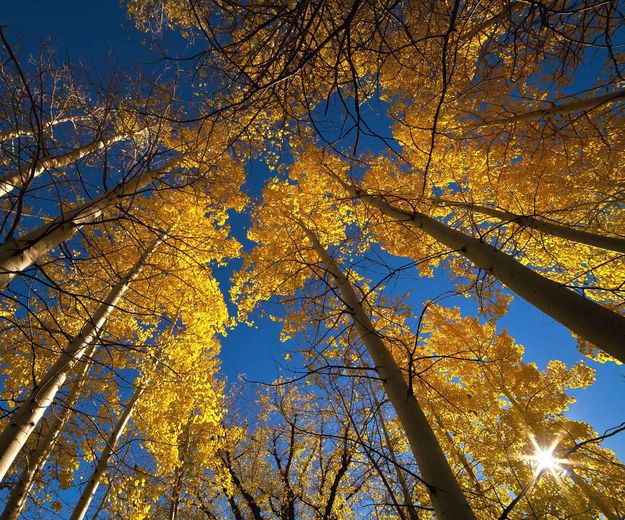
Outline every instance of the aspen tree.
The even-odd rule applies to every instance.
[[[344,188],[356,198],[371,206],[401,224],[413,227],[426,233],[454,252],[467,258],[477,267],[485,270],[527,301],[567,327],[580,336],[600,348],[619,361],[625,362],[625,349],[623,341],[625,337],[625,317],[601,306],[529,269],[510,256],[479,240],[456,230],[418,211],[405,210],[388,203],[383,197],[370,194],[365,190],[344,183]]]
[[[0,246],[0,289],[4,289],[15,275],[34,263],[44,255],[73,236],[82,226],[96,222],[106,209],[137,195],[138,192],[162,176],[170,172],[180,165],[181,159],[177,158],[170,161],[163,167],[145,172],[130,180],[124,182],[93,200],[84,203],[70,209],[62,215],[57,217],[50,222],[26,233],[22,237],[10,239]]]
[[[130,138],[137,134],[142,132],[142,130],[131,134],[120,134],[96,139],[88,144],[59,156],[49,157],[45,157],[20,170],[7,173],[0,177],[0,197],[7,195],[16,189],[22,190],[34,179],[47,170],[64,168],[76,162],[89,155],[111,146],[116,143]]]
[[[385,346],[364,310],[356,293],[347,279],[313,233],[306,229],[306,234],[328,270],[333,277],[365,345],[383,382],[385,390],[401,422],[424,480],[428,488],[434,508],[440,518],[475,518],[448,464],[437,440],[417,400],[405,382],[404,376]]]
[[[250,237],[260,239],[261,245],[250,255],[249,268],[244,263],[244,272],[235,278],[234,294],[242,309],[246,309],[260,300],[268,289],[264,284],[278,284],[281,295],[291,288],[295,292],[310,275],[323,280],[323,275],[317,272],[319,262],[335,281],[337,295],[351,318],[379,373],[387,393],[400,419],[436,511],[439,516],[446,518],[474,518],[473,514],[451,470],[415,395],[410,392],[403,375],[371,321],[352,285],[327,251],[327,246],[343,238],[346,224],[353,218],[345,208],[338,209],[328,193],[332,193],[331,183],[307,172],[305,164],[298,164],[291,172],[291,178],[302,185],[273,182],[264,190],[264,205],[259,208]],[[277,253],[275,241],[277,227],[286,234],[293,250]],[[264,234],[270,224],[261,220],[260,215],[279,220],[271,225],[271,235]],[[270,260],[272,249],[277,255],[274,260]],[[307,240],[308,244],[298,244],[298,240]],[[310,267],[297,268],[298,263]],[[266,263],[274,264],[268,271]],[[290,259],[286,254],[295,256]]]
[[[2,479],[18,454],[75,365],[80,361],[91,342],[95,340],[102,330],[108,317],[129,287],[132,282],[139,274],[151,255],[161,243],[162,237],[150,243],[135,264],[112,288],[109,294],[95,311],[90,319],[83,326],[79,334],[71,340],[61,355],[35,388],[14,412],[9,423],[5,427],[0,436],[0,475]]]
[[[97,461],[97,463],[71,515],[71,520],[81,520],[84,518],[97,490],[101,480],[116,449],[118,443],[131,417],[135,410],[136,404],[143,394],[145,390],[145,386],[138,386],[129,400],[125,405],[123,411],[106,440],[104,448]]]
[[[38,441],[34,451],[27,457],[27,465],[22,471],[16,484],[8,498],[0,519],[5,520],[14,520],[19,517],[26,504],[28,497],[37,477],[45,465],[53,450],[71,414],[83,387],[85,379],[90,368],[89,361],[95,351],[93,343],[84,354],[81,368],[77,372],[70,391],[61,411],[54,418],[43,436]]]

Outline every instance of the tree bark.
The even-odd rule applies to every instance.
[[[18,127],[0,132],[0,142],[15,139],[21,137],[32,136],[36,133],[34,129],[25,127]],[[87,116],[69,116],[51,120],[43,125],[46,130],[60,124],[67,122],[78,122],[87,120]]]
[[[85,516],[90,505],[96,493],[101,480],[107,468],[118,442],[126,427],[135,409],[137,403],[145,391],[145,385],[136,388],[134,394],[126,405],[122,414],[107,438],[106,443],[95,467],[94,471],[81,495],[77,504],[71,515],[70,520],[82,520]]]
[[[16,189],[22,189],[35,178],[48,169],[54,169],[63,168],[81,159],[90,154],[98,151],[120,141],[127,139],[138,132],[132,134],[118,134],[111,136],[97,139],[86,145],[80,147],[67,153],[57,156],[44,157],[40,160],[23,169],[8,173],[0,178],[0,197],[4,196]]]
[[[46,373],[39,384],[33,389],[26,399],[13,413],[10,421],[0,435],[0,481],[1,481],[26,442],[69,374],[84,354],[90,344],[101,332],[109,315],[128,288],[133,279],[138,275],[148,258],[160,244],[163,239],[162,235],[146,249],[132,268],[119,280],[96,310],[90,320],[85,323],[78,334],[73,338],[54,364]]]
[[[467,125],[460,127],[464,130],[470,130],[493,126],[499,126],[521,122],[539,120],[545,117],[554,115],[565,114],[572,112],[596,108],[601,105],[608,105],[618,101],[625,97],[625,89],[620,89],[607,94],[596,96],[591,96],[560,104],[553,103],[553,106],[548,108],[535,110],[515,115]]]
[[[432,198],[427,201],[437,205],[463,208],[473,212],[493,217],[505,222],[510,222],[522,227],[529,227],[543,233],[590,246],[625,254],[625,238],[616,237],[603,235],[582,230],[582,229],[544,220],[533,216],[527,216],[516,214],[511,212],[477,204],[466,202]]]
[[[403,210],[386,202],[383,197],[370,194],[341,181],[345,187],[353,196],[378,209],[385,215],[399,222],[418,228],[452,250],[468,259],[477,267],[486,271],[528,302],[571,330],[577,335],[593,344],[621,362],[625,363],[625,317],[612,311],[549,279],[533,271],[510,256],[483,242],[450,227],[420,212]]]
[[[131,180],[122,183],[98,197],[77,206],[56,218],[52,221],[29,232],[18,238],[8,240],[0,246],[0,290],[6,289],[13,277],[34,263],[45,254],[72,237],[74,233],[84,225],[95,222],[106,208],[111,207],[124,198],[133,196],[139,191],[170,171],[180,164],[182,156],[169,161],[165,166],[156,170],[148,171]]]
[[[234,485],[241,494],[246,505],[249,508],[254,520],[263,520],[262,511],[255,499],[245,488],[242,482],[237,475],[232,465],[231,457],[229,452],[225,451],[221,455],[221,459],[229,473]],[[236,503],[234,496],[232,497],[228,496],[229,501],[232,500],[231,506]]]
[[[0,520],[17,520],[23,509],[31,489],[38,475],[43,468],[57,443],[59,437],[67,421],[73,412],[73,408],[80,394],[90,367],[89,361],[85,361],[76,377],[68,396],[64,403],[63,408],[53,421],[47,432],[38,441],[33,453],[29,455],[26,466],[22,472],[16,485],[9,496],[2,514]],[[82,358],[87,360],[94,354],[95,347],[92,343]]]
[[[300,223],[313,247],[320,257],[327,270],[335,280],[339,291],[352,317],[355,326],[373,360],[386,392],[404,429],[424,481],[427,485],[433,506],[439,520],[449,520],[476,519],[455,477],[418,401],[407,384],[402,372],[384,343],[377,334],[353,287],[334,260],[320,243],[314,233]]]

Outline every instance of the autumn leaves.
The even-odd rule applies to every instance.
[[[582,361],[567,367],[554,352],[542,370],[524,356],[524,348],[496,324],[516,294],[574,333],[582,353],[604,362],[624,362],[622,168],[624,156],[622,74],[609,41],[597,53],[605,65],[595,86],[576,86],[587,51],[622,23],[610,6],[583,4],[558,8],[526,2],[197,2],[132,2],[126,7],[142,29],[178,28],[207,45],[183,74],[194,99],[181,100],[170,83],[96,95],[53,67],[24,71],[9,46],[3,69],[0,194],[3,206],[0,285],[4,292],[1,372],[6,412],[0,436],[0,471],[9,489],[3,520],[46,507],[78,520],[91,514],[127,518],[348,518],[352,517],[470,519],[623,515],[624,467],[588,423],[567,417],[572,392],[592,385],[596,371]],[[281,323],[289,367],[272,389],[260,392],[252,412],[239,413],[243,399],[223,382],[218,360],[221,336],[265,313]],[[469,296],[478,302],[479,315],[468,316],[452,305],[418,300],[421,276],[444,277],[448,294]],[[250,201],[244,188],[246,166],[260,159],[269,167],[262,194]],[[537,447],[567,464],[536,465]],[[229,229],[235,211],[249,216],[250,229]],[[80,486],[63,506],[63,488]],[[409,282],[393,283],[399,272],[409,272]],[[219,284],[214,269],[230,269]]]

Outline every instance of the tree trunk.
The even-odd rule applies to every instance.
[[[471,509],[420,406],[416,398],[407,384],[403,374],[383,342],[377,334],[354,289],[336,263],[319,242],[316,236],[301,223],[313,247],[319,255],[326,268],[335,280],[340,293],[351,315],[355,326],[373,360],[386,392],[395,410],[404,429],[424,481],[428,487],[433,507],[439,520],[449,520],[476,519]]]
[[[249,508],[254,520],[263,520],[262,511],[255,499],[246,489],[234,470],[229,452],[225,451],[221,453],[221,459],[231,478],[234,485],[241,494],[246,505]],[[227,495],[229,501],[231,501],[231,506],[236,504],[234,496],[231,497]]]
[[[466,130],[476,129],[485,127],[505,125],[514,123],[538,120],[548,116],[554,115],[565,114],[572,112],[595,108],[603,104],[608,105],[618,101],[625,97],[625,89],[620,89],[611,93],[574,100],[567,103],[557,104],[554,102],[551,108],[540,109],[520,114],[462,126],[461,129]]]
[[[15,139],[21,137],[32,136],[36,133],[34,129],[25,127],[19,127],[8,130],[2,131],[0,133],[0,142]],[[66,117],[55,119],[48,122],[43,125],[46,130],[60,124],[67,122],[78,122],[87,120],[87,116],[70,116]]]
[[[137,387],[133,395],[125,407],[124,411],[118,420],[108,437],[106,443],[95,467],[94,471],[81,495],[79,500],[69,520],[82,520],[85,516],[90,505],[96,493],[98,487],[119,440],[125,429],[133,413],[137,403],[145,391],[145,385]]]
[[[0,290],[5,289],[13,277],[34,263],[45,254],[70,238],[83,225],[95,222],[106,208],[112,206],[125,197],[133,196],[140,190],[179,165],[182,160],[181,156],[170,161],[160,169],[146,172],[129,181],[122,183],[98,197],[80,205],[57,217],[51,222],[37,228],[16,239],[10,239],[0,246]]]
[[[23,169],[8,173],[0,178],[0,197],[4,196],[15,189],[22,189],[26,187],[28,183],[45,171],[49,169],[54,169],[63,168],[79,160],[92,153],[96,152],[117,142],[128,138],[135,134],[118,134],[111,136],[97,139],[86,145],[80,147],[67,153],[57,156],[45,157]]]
[[[89,345],[101,332],[109,315],[128,288],[133,279],[137,276],[148,258],[163,240],[162,235],[147,248],[132,268],[120,279],[94,313],[90,320],[85,323],[79,333],[72,340],[54,364],[47,372],[39,384],[34,388],[26,399],[13,413],[10,421],[0,435],[0,481],[1,481],[26,442],[67,377],[74,367],[83,356]]]
[[[399,222],[418,228],[452,250],[468,259],[477,267],[486,271],[524,299],[578,335],[625,364],[625,317],[612,311],[545,277],[526,267],[512,257],[481,241],[454,229],[422,213],[400,209],[388,203],[380,196],[375,196],[341,181],[345,187],[353,196],[378,209],[384,214]]]
[[[603,249],[621,253],[625,253],[625,238],[602,235],[582,230],[582,229],[553,222],[546,221],[536,217],[520,215],[507,211],[472,203],[432,198],[428,201],[437,205],[463,208],[475,213],[479,213],[496,218],[502,221],[516,224],[522,227],[528,227],[536,230],[540,232],[575,242]]]
[[[85,379],[90,367],[88,359],[93,356],[96,347],[92,344],[87,350],[82,358],[86,360],[82,365],[81,369],[78,373],[61,411],[54,419],[48,430],[42,438],[38,440],[37,445],[32,454],[28,456],[27,464],[20,476],[19,480],[9,496],[0,520],[16,520],[22,512],[31,489],[39,473],[43,468],[52,452],[65,425],[81,392]]]

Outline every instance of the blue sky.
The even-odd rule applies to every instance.
[[[82,64],[92,77],[104,77],[110,69],[131,70],[135,67],[154,72],[162,63],[156,63],[160,53],[142,44],[147,37],[135,29],[117,0],[20,0],[5,3],[0,14],[0,23],[6,26],[5,35],[22,57],[31,52],[36,53],[41,43],[46,43],[55,50],[60,60],[68,60],[75,65]],[[285,345],[280,344],[278,337],[279,325],[268,320],[260,320],[253,328],[242,326],[231,332],[223,343],[222,361],[224,373],[232,381],[243,372],[251,379],[270,381],[275,377],[277,365],[284,365]],[[570,364],[579,360],[572,337],[564,328],[520,299],[515,299],[508,314],[500,322],[518,342],[526,347],[526,360],[536,362],[541,369],[554,356]],[[589,360],[586,362],[597,370],[597,382],[589,389],[574,393],[578,400],[569,413],[572,418],[588,421],[600,432],[625,420],[625,369],[614,364],[600,365]],[[414,299],[422,301],[450,289],[450,281],[443,275],[433,280],[419,281],[418,286],[414,282],[415,278],[398,282],[398,291],[412,290]],[[255,164],[250,166],[251,180],[247,186],[252,195],[257,195],[267,172],[261,165]],[[180,55],[186,55],[187,51],[175,35],[167,34],[162,44]],[[610,440],[605,444],[615,450],[621,459],[625,461],[625,435]],[[474,312],[474,304],[459,297],[446,301],[450,305],[459,305],[468,313]],[[243,215],[234,219],[237,236],[244,236],[247,220]],[[229,269],[220,269],[217,275],[225,286],[229,277]]]

